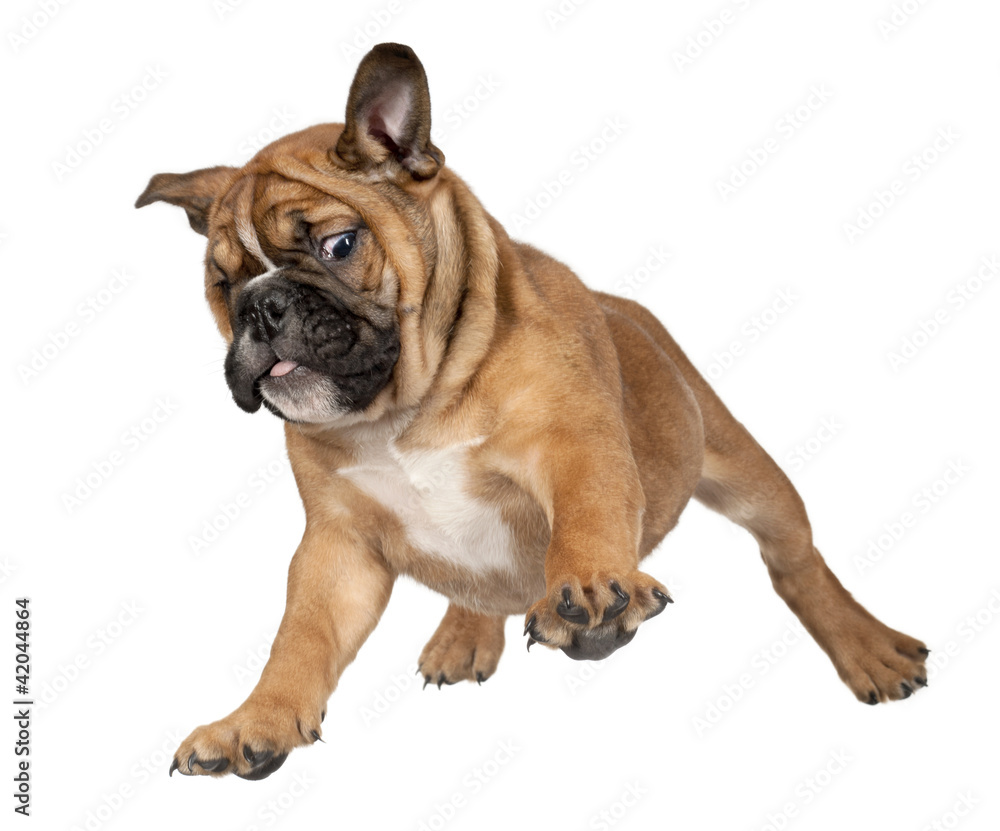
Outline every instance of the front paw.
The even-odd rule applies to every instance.
[[[280,768],[293,748],[314,743],[321,738],[321,723],[325,713],[318,707],[298,707],[286,701],[252,696],[227,718],[197,728],[183,741],[175,754],[170,770],[170,776],[176,770],[184,775],[208,775],[219,776],[232,773],[244,779],[257,780],[265,778]]]
[[[525,627],[529,649],[536,642],[554,648],[558,647],[575,660],[601,660],[631,641],[640,623],[658,614],[672,601],[665,587],[650,576],[638,571],[626,574],[598,573],[585,580],[571,574],[551,582],[547,597],[536,603],[527,613]]]

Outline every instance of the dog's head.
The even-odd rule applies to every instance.
[[[362,60],[349,93],[345,124],[319,125],[285,137],[264,148],[242,168],[216,167],[183,174],[156,174],[136,203],[138,208],[159,200],[185,208],[192,228],[208,238],[205,266],[206,296],[221,332],[229,344],[224,373],[237,405],[252,413],[262,406],[292,422],[325,423],[382,411],[400,395],[402,355],[423,353],[417,328],[406,319],[419,316],[438,253],[431,215],[445,157],[430,141],[430,99],[424,69],[407,46],[380,43]]]

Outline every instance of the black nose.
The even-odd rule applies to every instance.
[[[280,330],[281,321],[290,302],[280,293],[270,293],[254,298],[245,304],[239,314],[240,319],[248,328],[255,340],[266,343],[274,339]]]

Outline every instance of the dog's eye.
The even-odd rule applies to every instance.
[[[221,291],[223,297],[228,301],[232,287],[231,281],[219,269],[217,276],[218,279],[213,283],[213,287]]]
[[[356,237],[356,231],[350,231],[326,238],[322,243],[321,248],[321,253],[323,258],[329,260],[341,260],[347,257],[352,251],[355,245]]]

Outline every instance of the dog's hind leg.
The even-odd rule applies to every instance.
[[[701,480],[695,491],[695,497],[748,530],[756,538],[775,589],[831,659],[838,673],[859,700],[870,704],[907,697],[926,684],[925,658],[928,652],[924,644],[881,623],[847,592],[813,545],[811,528],[801,498],[782,471],[740,423],[715,399],[705,414],[706,450]]]
[[[436,684],[439,688],[444,684],[452,684],[463,679],[481,683],[489,678],[496,670],[505,643],[504,630],[505,616],[480,614],[452,603],[438,627],[420,655],[418,671],[424,678],[426,684]]]
[[[756,538],[775,589],[831,659],[839,675],[861,701],[872,704],[907,697],[926,684],[925,659],[928,651],[921,642],[885,626],[860,605],[842,586],[813,544],[811,527],[801,498],[780,468],[730,413],[653,314],[635,302],[600,294],[601,303],[630,318],[654,341],[678,369],[700,409],[704,439],[704,454],[694,496],[748,530]],[[637,453],[637,460],[651,482],[655,479],[653,468],[663,464],[662,452]],[[669,527],[660,527],[651,541],[654,545]]]

